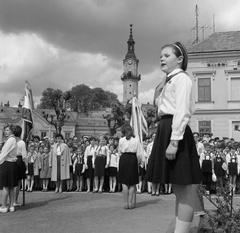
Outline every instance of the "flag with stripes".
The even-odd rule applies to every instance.
[[[32,111],[34,108],[32,92],[30,85],[26,80],[25,84],[24,93],[24,102],[22,112],[22,139],[26,142],[29,140],[32,134],[33,130],[33,122]]]
[[[130,123],[133,129],[135,136],[139,137],[141,144],[143,143],[143,139],[142,135],[143,131],[147,136],[148,132],[148,129],[147,122],[142,112],[141,106],[142,106],[141,104],[135,96],[132,99],[132,108],[131,123]]]
[[[132,103],[132,112],[130,124],[132,126],[134,133],[135,136],[138,137],[141,144],[142,157],[142,161],[141,165],[143,168],[145,160],[146,156],[146,152],[143,147],[143,131],[147,136],[148,134],[148,129],[147,122],[142,112],[141,106],[142,106],[141,104],[135,96],[134,96],[131,101]]]

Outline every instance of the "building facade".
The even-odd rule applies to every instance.
[[[65,138],[69,138],[75,136],[79,138],[83,136],[92,136],[97,137],[102,134],[108,133],[108,128],[107,121],[103,118],[98,117],[94,116],[87,116],[84,114],[68,111],[67,113],[69,117],[62,128],[62,134]],[[34,135],[38,135],[42,140],[46,135],[50,138],[54,138],[56,132],[54,126],[48,123],[43,116],[43,112],[51,114],[54,114],[54,110],[46,109],[37,109],[32,112],[34,128],[33,133]],[[0,105],[0,142],[4,141],[3,140],[4,132],[4,126],[9,123],[10,123],[22,126],[22,106],[20,105],[17,107],[11,107],[8,105]]]
[[[190,121],[190,125],[193,131],[197,131],[202,135],[205,133],[212,133],[214,137],[223,137],[234,138],[235,140],[240,141],[240,132],[238,127],[240,124],[240,31],[234,31],[232,32],[221,32],[215,33],[205,40],[193,46],[188,49],[189,59],[188,67],[187,71],[193,82],[193,97],[195,102],[196,110]]]

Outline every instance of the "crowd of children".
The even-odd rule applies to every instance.
[[[85,136],[80,139],[76,137],[70,138],[64,141],[70,149],[71,163],[69,168],[71,177],[63,182],[63,191],[88,192],[98,193],[107,192],[113,193],[118,191],[122,191],[122,188],[118,181],[118,168],[119,158],[118,149],[119,137],[109,137],[105,136],[100,139]],[[201,139],[198,132],[194,132],[194,136],[199,157],[200,164],[202,172],[202,183],[206,188],[206,193],[216,193],[228,182],[231,188],[232,194],[236,194],[240,189],[240,143],[233,140],[225,138],[221,140],[218,138],[212,138],[205,134]],[[27,150],[27,155],[25,159],[26,169],[26,174],[25,187],[22,181],[21,189],[25,188],[26,191],[31,192],[34,190],[41,190],[44,192],[55,189],[55,182],[51,182],[51,167],[49,163],[51,149],[55,141],[46,137],[41,141],[39,136],[33,136],[33,139],[28,143]],[[148,164],[148,159],[150,155],[155,135],[154,133],[150,137],[144,140],[144,146],[146,153],[144,161],[139,168],[139,183],[137,186],[137,193],[147,192],[153,196],[157,196],[161,193],[168,194],[172,193],[172,189],[171,184],[157,184],[146,182],[145,177]]]
[[[209,135],[205,135],[203,138],[200,138],[198,133],[195,132],[194,135],[195,140],[198,151],[200,164],[202,173],[202,184],[206,186],[206,193],[218,193],[227,183],[229,187],[229,195],[235,195],[240,189],[240,143],[234,140],[235,139],[224,138],[220,140],[218,137],[214,138],[209,137]]]

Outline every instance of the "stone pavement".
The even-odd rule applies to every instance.
[[[64,192],[61,194],[56,194],[53,192],[43,192],[38,191],[30,193],[26,193],[26,205],[23,207],[19,207],[12,213],[0,214],[0,232],[8,233],[46,233],[65,233],[69,232],[74,233],[76,232],[81,233],[143,233],[165,233],[167,230],[174,216],[174,206],[175,202],[173,194],[169,195],[152,196],[146,193],[138,194],[137,199],[137,208],[130,210],[123,209],[123,197],[121,193],[116,193],[112,194],[108,193],[97,194],[87,193]],[[20,196],[20,201],[23,196]]]
[[[36,191],[31,193],[26,193],[26,205],[22,207],[18,207],[14,213],[0,214],[0,232],[9,233],[72,233],[135,233],[163,233],[167,232],[174,218],[174,212],[175,198],[173,194],[169,195],[152,196],[146,193],[137,195],[137,208],[130,210],[123,209],[123,197],[121,193],[104,193],[100,194],[86,193],[64,192],[61,194],[56,194],[52,191],[46,193],[44,192]],[[207,203],[207,208],[213,208],[211,204]],[[20,193],[20,201],[22,197]]]

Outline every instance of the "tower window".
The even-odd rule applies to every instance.
[[[131,87],[131,84],[128,86]]]
[[[128,93],[131,94],[131,92]]]

